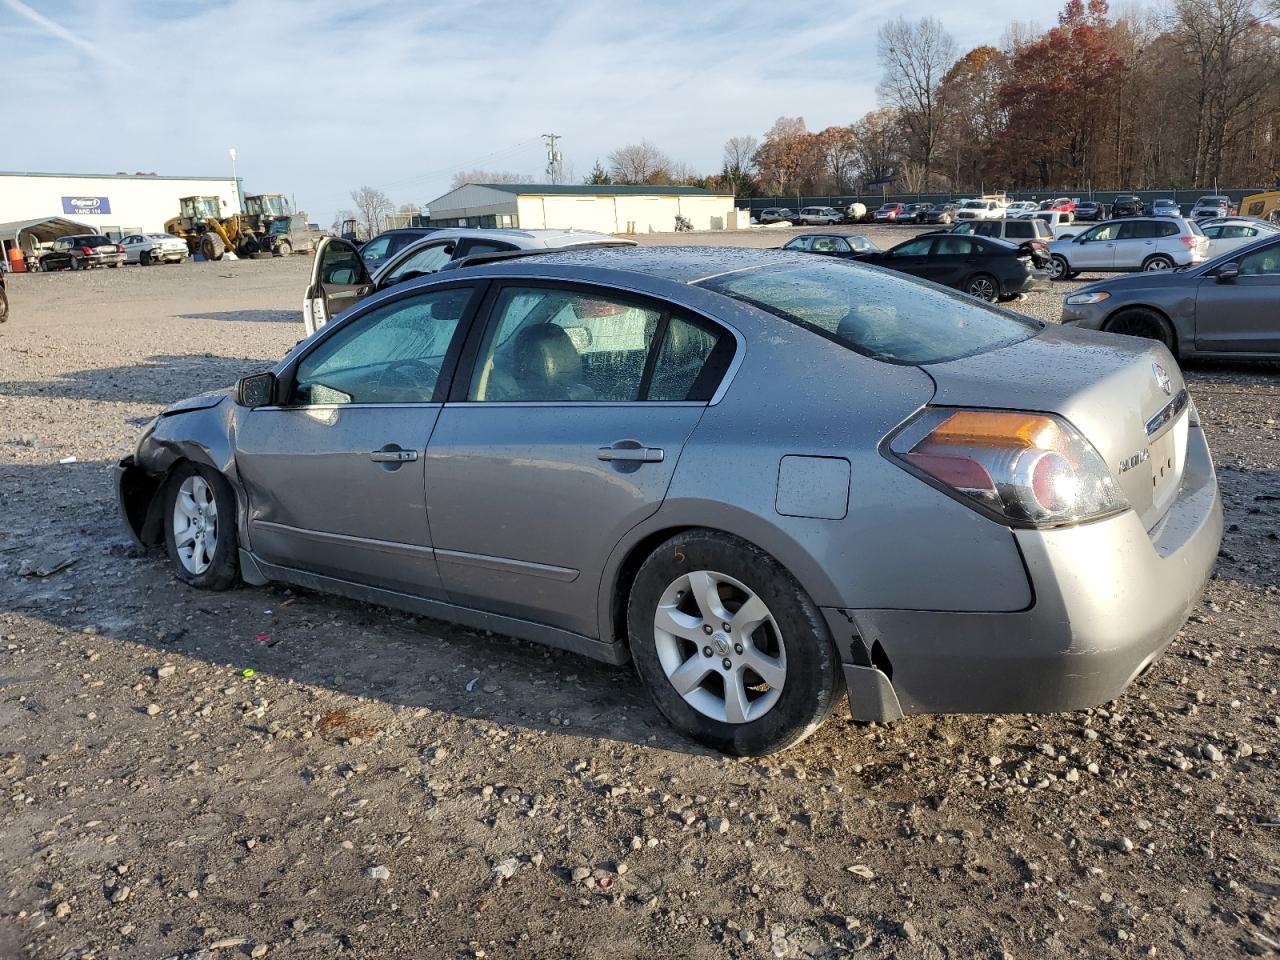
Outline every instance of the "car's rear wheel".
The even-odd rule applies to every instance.
[[[1069,263],[1065,258],[1060,255],[1055,254],[1051,256],[1050,275],[1052,280],[1065,280],[1071,272]]]
[[[69,262],[71,270],[80,270],[84,265],[80,259],[73,256]]]
[[[974,297],[987,302],[995,302],[999,297],[999,283],[994,277],[988,274],[977,274],[967,281],[964,288],[965,292]]]
[[[1124,310],[1118,313],[1108,321],[1105,330],[1109,332],[1150,339],[1161,342],[1172,352],[1176,353],[1176,339],[1169,321],[1159,313],[1148,308],[1136,307]]]
[[[760,755],[782,750],[807,736],[830,715],[843,688],[843,675],[829,631],[818,608],[789,573],[767,553],[736,537],[708,530],[691,530],[665,541],[642,565],[631,588],[627,609],[629,641],[638,672],[663,715],[692,738],[726,753]]]
[[[1156,255],[1149,258],[1143,262],[1142,269],[1145,272],[1152,272],[1168,270],[1174,268],[1174,262],[1170,257],[1163,255]]]
[[[204,589],[223,590],[235,584],[238,568],[235,497],[226,480],[213,469],[188,462],[173,469],[164,489],[164,513],[167,550],[177,577],[190,585]]]

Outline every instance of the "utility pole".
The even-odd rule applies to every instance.
[[[550,184],[559,184],[563,176],[562,154],[556,148],[556,142],[562,137],[558,134],[551,133],[540,135],[547,143],[547,161],[546,174]]]

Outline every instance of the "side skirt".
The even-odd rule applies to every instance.
[[[433,600],[267,563],[241,549],[240,560],[242,576],[247,583],[258,585],[270,581],[284,582],[305,588],[406,611],[475,629],[486,630],[565,650],[613,665],[622,665],[630,661],[629,650],[624,644],[600,640],[530,621],[477,610],[443,601]]]

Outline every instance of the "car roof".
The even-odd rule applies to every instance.
[[[723,274],[778,263],[809,262],[807,254],[764,248],[693,246],[636,246],[621,247],[586,247],[558,250],[530,257],[481,263],[461,271],[449,271],[456,280],[465,275],[484,276],[534,273],[545,266],[590,268],[640,274],[681,284],[691,284]]]

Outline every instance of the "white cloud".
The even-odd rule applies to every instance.
[[[73,0],[58,6],[58,24],[13,0],[0,8],[0,45],[8,54],[5,164],[27,169],[81,172],[148,171],[171,174],[229,174],[228,146],[239,150],[238,170],[250,190],[293,192],[302,207],[323,221],[346,203],[348,190],[365,183],[385,187],[395,201],[423,203],[445,191],[455,170],[479,166],[539,173],[546,162],[538,134],[559,132],[564,155],[580,175],[615,147],[644,138],[699,169],[718,169],[723,142],[732,135],[763,133],[779,115],[803,115],[812,129],[853,121],[875,105],[875,30],[886,16],[939,14],[964,47],[996,40],[1006,21],[1024,16],[1025,6],[1005,0],[978,0],[960,12],[935,0],[916,5],[894,0],[815,5],[714,2],[605,3],[588,0],[541,0],[537,3],[423,4],[232,0],[219,4]],[[77,68],[84,76],[82,95],[70,98],[54,73]]]

